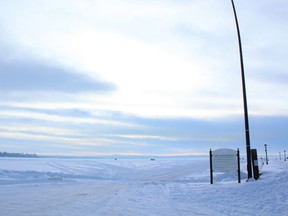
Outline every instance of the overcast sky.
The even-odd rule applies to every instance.
[[[171,155],[208,154],[209,149],[224,148],[240,149],[241,153],[245,154],[245,139],[241,81],[237,34],[230,0],[71,0],[0,0],[0,151],[71,155],[100,155],[104,154],[129,155]],[[288,51],[288,0],[235,0],[243,46],[251,141],[251,148],[258,148],[258,154],[264,154],[264,143],[268,144],[269,153],[277,153],[288,148],[288,66],[287,61]]]

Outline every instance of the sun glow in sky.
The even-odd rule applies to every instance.
[[[141,155],[172,155],[207,154],[210,148],[238,148],[245,154],[245,141],[241,83],[237,36],[232,7],[230,0],[182,0],[178,1],[148,0],[143,1],[131,0],[91,1],[69,0],[30,0],[24,1],[23,0],[0,1],[0,124],[0,151],[72,155],[130,154]],[[241,32],[243,49],[248,101],[251,141],[252,148],[257,148],[261,155],[266,142],[270,151],[277,153],[287,148],[288,128],[288,98],[287,94],[288,68],[286,58],[288,54],[287,32],[288,1],[283,0],[269,1],[245,0],[235,1]]]

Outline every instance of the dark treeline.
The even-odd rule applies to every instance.
[[[37,154],[20,153],[16,153],[4,152],[0,152],[0,157],[25,157],[29,158],[34,157],[38,157]]]

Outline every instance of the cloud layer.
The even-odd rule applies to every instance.
[[[136,1],[132,0],[116,1],[80,1],[76,0],[46,1],[21,1],[13,0],[0,2],[0,97],[0,149],[8,151],[23,151],[59,154],[194,154],[207,153],[210,148],[230,147],[245,150],[243,119],[242,96],[237,38],[232,8],[230,1],[197,0],[189,1]],[[283,0],[261,2],[253,1],[235,1],[240,25],[243,47],[252,142],[253,146],[261,148],[264,143],[272,143],[274,153],[286,148],[285,140],[287,136],[285,132],[288,106],[287,85],[287,67],[286,60],[288,45],[286,41],[287,29],[286,24],[288,3]]]

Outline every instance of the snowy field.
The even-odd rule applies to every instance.
[[[271,159],[268,166],[263,165],[261,172],[260,180],[246,182],[245,167],[245,162],[241,162],[242,170],[242,184],[237,184],[237,173],[226,174],[218,173],[214,177],[215,184],[210,184],[209,162],[208,158],[202,159],[157,159],[153,161],[148,159],[103,159],[35,158],[0,158],[0,216],[7,216],[114,216],[153,216],[212,215],[247,215],[260,216],[288,215],[288,162]]]

